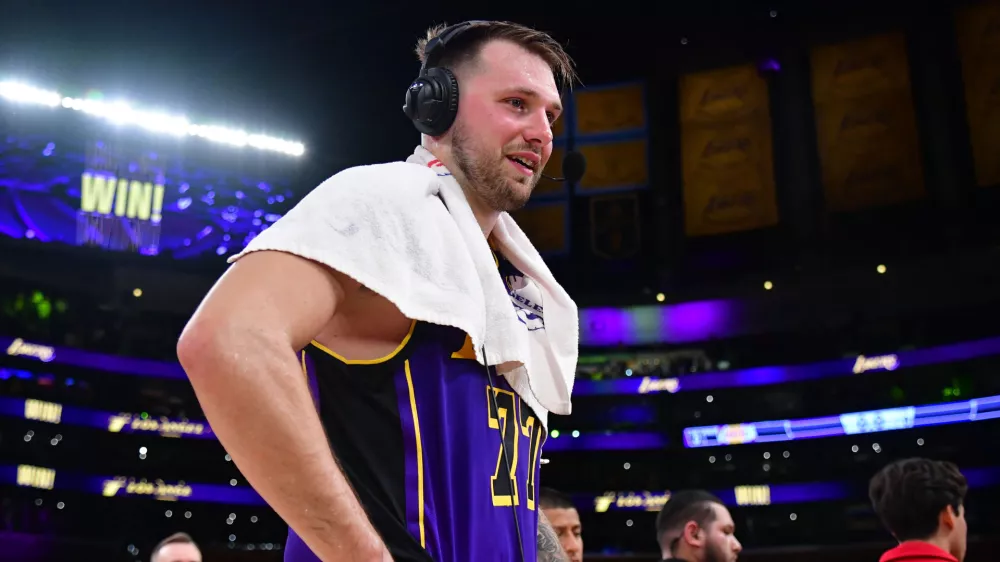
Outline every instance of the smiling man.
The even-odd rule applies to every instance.
[[[575,80],[572,64],[560,45],[546,34],[514,23],[489,21],[433,28],[418,45],[422,71],[406,90],[404,112],[421,134],[421,143],[406,161],[352,168],[332,176],[248,245],[202,303],[181,337],[177,352],[213,429],[252,486],[290,526],[285,561],[550,561],[566,559],[537,502],[539,466],[549,413],[570,414],[579,332],[577,308],[508,213],[526,204],[552,152],[552,124],[562,112],[561,91]]]

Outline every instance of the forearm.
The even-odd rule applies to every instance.
[[[539,508],[538,512],[539,518],[537,536],[537,558],[538,562],[569,562],[569,559],[562,548],[558,538],[543,511]]]
[[[262,337],[244,335],[233,341],[216,341],[200,354],[187,353],[186,361],[182,360],[211,427],[248,481],[263,498],[301,537],[323,561],[358,560],[380,560],[385,549],[334,458],[314,406],[302,370],[293,350]]]

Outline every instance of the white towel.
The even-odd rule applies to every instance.
[[[571,396],[578,356],[579,324],[577,306],[556,280],[522,230],[507,213],[502,213],[492,234],[499,251],[531,281],[514,297],[507,292],[487,243],[460,186],[443,164],[421,146],[406,161],[351,168],[334,175],[308,194],[288,213],[254,239],[241,253],[228,259],[230,263],[253,251],[280,250],[320,262],[354,279],[393,302],[407,318],[458,328],[470,335],[479,364],[496,366],[510,362],[520,366],[501,374],[547,426],[547,412],[565,415],[571,414]],[[527,299],[539,305],[544,329],[529,332],[511,301]]]

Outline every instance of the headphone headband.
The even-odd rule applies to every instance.
[[[436,36],[427,42],[424,48],[424,61],[422,65],[421,74],[423,74],[427,68],[433,67],[440,55],[447,46],[448,42],[456,38],[467,30],[468,28],[488,23],[486,20],[471,20],[448,26]]]

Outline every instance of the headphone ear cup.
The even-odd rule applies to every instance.
[[[445,133],[454,122],[458,109],[459,89],[457,79],[450,70],[443,68],[428,68],[422,76],[413,82],[407,91],[404,108],[404,113],[411,119],[418,131],[429,136],[439,136]]]

